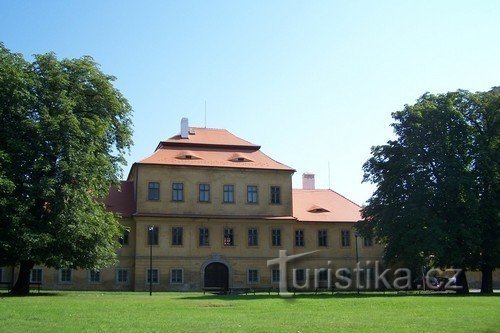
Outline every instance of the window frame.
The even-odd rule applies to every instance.
[[[210,246],[210,231],[208,227],[199,227],[198,247],[206,247]],[[202,230],[207,232],[204,232],[203,235],[203,239],[207,239],[205,240],[207,241],[202,243]]]
[[[271,275],[270,279],[272,284],[278,284],[280,281],[281,272],[279,268],[274,268],[272,269],[271,270]],[[275,271],[277,274],[277,281],[275,278]]]
[[[125,230],[123,233],[122,237],[119,237],[118,242],[123,246],[129,246],[130,230]]]
[[[157,280],[155,283],[154,279],[153,280],[151,284],[156,285],[160,284],[160,272],[159,268],[152,268],[151,272],[151,278],[153,278],[155,278],[154,277],[153,272],[157,271],[156,276]],[[149,266],[147,269],[146,267],[146,272],[145,281],[148,286],[150,283],[149,278],[150,280],[150,273],[149,275],[150,270]]]
[[[210,195],[210,184],[206,183],[201,183],[199,184],[198,185],[198,202],[203,203],[210,203],[211,200]],[[206,198],[202,198],[202,194],[206,195]]]
[[[159,201],[160,199],[160,183],[157,181],[149,181],[148,184],[148,196],[147,194],[148,201]],[[155,196],[151,194],[155,192],[156,196]],[[155,187],[151,185],[156,185],[156,187]]]
[[[233,184],[224,184],[223,187],[223,203],[226,204],[234,204],[235,202],[235,185]],[[227,201],[226,199],[226,193],[228,196]],[[232,201],[228,200],[232,198]],[[228,197],[231,196],[231,198]]]
[[[120,268],[120,267],[115,269],[115,283],[118,284],[122,285],[126,285],[130,283],[129,273],[129,269],[127,268]],[[123,272],[126,272],[126,281],[120,281],[120,272],[122,272],[122,280],[123,278]]]
[[[326,229],[319,229],[317,233],[318,237],[318,247],[328,247],[328,230]],[[322,238],[324,238],[324,244],[322,244]]]
[[[170,269],[170,284],[177,285],[185,284],[184,283],[184,269],[182,268],[174,268]],[[174,281],[174,271],[180,272],[181,281],[180,282],[176,281]]]
[[[174,202],[184,202],[184,183],[182,182],[172,182],[172,186],[171,201]]]
[[[351,237],[350,230],[344,229],[342,229],[341,232],[341,247],[343,248],[347,248],[351,247]]]
[[[282,202],[281,197],[281,186],[276,185],[272,185],[271,187],[270,185],[270,204],[275,205],[281,205]]]
[[[146,228],[147,237],[146,238],[147,242],[147,246],[158,246],[159,244],[159,232],[160,234],[159,226],[155,225],[148,225]],[[153,227],[153,229],[151,232],[148,228]]]
[[[65,269],[59,269],[59,274],[58,274],[59,279],[58,279],[60,284],[72,284],[73,277],[72,270],[73,269],[68,269],[64,268]],[[69,272],[69,280],[63,279],[64,276],[65,278],[65,274],[62,272]]]
[[[247,185],[247,198],[246,203],[249,204],[258,204],[258,186],[256,185]],[[255,191],[251,191],[250,189],[255,187]],[[248,200],[252,197],[252,198],[255,197],[255,200]]]
[[[43,283],[43,269],[41,268],[32,268],[30,271],[30,283]],[[34,278],[33,273],[35,271],[39,272],[39,279],[35,280],[34,281],[33,276]],[[0,283],[1,281],[2,275],[1,273],[0,276]]]
[[[252,227],[251,227],[247,229],[247,246],[250,247],[255,247],[259,246],[259,239],[258,241],[259,235],[258,228]],[[255,242],[254,245],[251,241],[251,237],[253,237],[255,238]],[[251,235],[250,232],[253,231],[255,232],[254,235]]]
[[[282,239],[281,228],[272,228],[271,231],[271,246],[275,247],[279,247],[282,246]],[[276,230],[276,234],[275,236],[275,232]],[[275,239],[277,240],[275,243]]]
[[[102,283],[102,271],[100,270],[88,270],[88,280],[89,284],[98,284]],[[95,278],[97,273],[97,281]]]
[[[295,233],[294,246],[297,247],[305,247],[305,233],[304,229],[296,229],[294,235]]]
[[[250,268],[251,269],[247,269],[247,284],[256,284],[260,283],[260,276],[259,271],[258,269]],[[253,278],[255,277],[255,280],[254,280],[250,278]],[[255,276],[252,274],[255,273]]]
[[[172,226],[171,229],[171,246],[173,246],[178,247],[183,246],[183,234],[184,236],[183,227],[181,226]],[[178,232],[180,229],[180,236],[179,236]],[[179,241],[179,237],[180,238],[180,242],[177,241]]]
[[[235,246],[235,241],[234,228],[230,227],[224,227],[223,230],[223,245],[224,247],[228,247]]]

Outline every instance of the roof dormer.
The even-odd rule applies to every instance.
[[[189,160],[201,159],[202,158],[190,151],[183,151],[177,155],[176,158],[176,159]]]
[[[253,162],[253,160],[248,157],[244,154],[238,153],[234,153],[229,159],[229,161],[236,162]]]
[[[307,211],[311,213],[319,213],[330,212],[329,210],[320,206],[316,205],[312,205]]]

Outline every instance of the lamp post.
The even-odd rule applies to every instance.
[[[151,297],[152,295],[152,282],[153,278],[152,267],[152,258],[153,240],[153,236],[154,226],[149,226],[148,229],[149,234],[148,235],[148,239],[150,247],[150,260],[149,279],[149,291]]]
[[[358,245],[358,237],[359,235],[356,231],[355,236],[355,245],[356,263],[356,270],[357,268],[356,280],[357,294],[359,295],[360,292],[359,287],[359,281],[358,277],[360,276],[359,271],[359,264]]]

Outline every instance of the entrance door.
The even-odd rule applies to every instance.
[[[228,284],[229,276],[228,267],[221,263],[212,263],[207,265],[205,269],[204,276],[204,287],[221,287],[225,290],[229,289],[228,288]]]

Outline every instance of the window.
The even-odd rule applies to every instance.
[[[30,273],[30,282],[33,283],[42,283],[42,269],[38,268],[36,269],[32,269]],[[1,278],[0,280],[1,282]]]
[[[248,229],[248,246],[257,246],[258,244],[258,233],[257,229],[253,228],[249,228],[251,229]]]
[[[209,229],[207,228],[200,228],[199,231],[199,246],[208,246],[209,244]]]
[[[223,188],[223,202],[226,203],[234,203],[234,185],[224,185]]]
[[[127,229],[123,234],[123,236],[119,238],[119,243],[122,245],[128,245],[129,243],[129,233],[130,233]]]
[[[280,194],[280,187],[278,186],[271,186],[271,204],[279,204],[281,203]]]
[[[181,227],[172,227],[172,245],[176,245],[179,246],[183,244],[183,228]]]
[[[364,246],[366,247],[370,247],[374,244],[373,243],[372,237],[364,237]]]
[[[319,282],[327,282],[328,280],[328,270],[326,269],[320,269],[318,274],[318,278]]]
[[[297,282],[301,282],[305,281],[305,270],[303,269],[294,269],[295,273],[295,278]]]
[[[147,230],[148,236],[148,245],[158,245],[159,235],[159,227],[157,226],[148,226]]]
[[[101,280],[101,272],[98,270],[90,270],[89,273],[89,282],[92,283],[99,283]]]
[[[258,283],[259,281],[259,279],[258,270],[254,269],[249,269],[247,275],[248,283]]]
[[[304,230],[300,229],[295,231],[295,246],[302,247],[305,245],[304,236]]]
[[[173,284],[182,284],[183,282],[183,270],[181,269],[172,269],[171,272],[171,276],[170,283]]]
[[[158,182],[149,182],[148,185],[148,200],[156,201],[159,200],[159,196],[160,186]]]
[[[208,184],[199,184],[199,202],[209,202],[210,200],[210,185]]]
[[[249,185],[251,186],[247,186],[247,203],[258,203],[258,188],[257,186]]]
[[[3,282],[3,268],[0,268],[0,282]]]
[[[271,282],[274,283],[279,283],[280,281],[280,270],[278,269],[272,269],[271,274]]]
[[[183,183],[173,183],[172,186],[172,201],[182,201],[184,200],[183,189],[184,191]]]
[[[59,273],[60,282],[63,283],[71,283],[72,279],[72,270],[70,269],[61,269]]]
[[[348,230],[342,230],[341,233],[341,241],[342,247],[349,247],[350,245],[350,231]]]
[[[272,229],[272,246],[281,246],[281,230],[279,229]]]
[[[147,269],[147,277],[146,281],[147,283],[158,284],[159,282],[159,270],[157,269],[151,269],[153,270]]]
[[[223,245],[226,246],[234,246],[234,232],[232,228],[225,228],[224,230],[224,234]]]
[[[128,269],[119,268],[117,269],[116,270],[116,282],[119,284],[127,284],[128,282]]]
[[[318,230],[318,246],[320,247],[324,247],[328,246],[327,239],[327,230]]]

